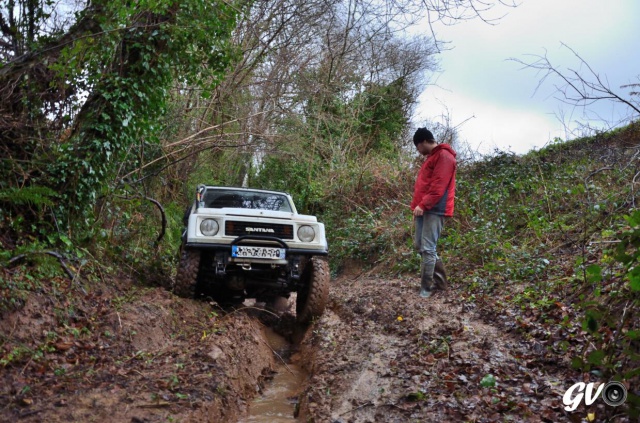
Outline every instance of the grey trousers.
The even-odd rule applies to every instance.
[[[420,254],[422,258],[421,269],[421,280],[433,282],[433,277],[435,265],[438,257],[436,250],[437,243],[444,225],[445,216],[428,213],[424,213],[423,216],[414,217],[415,227],[414,246]],[[430,286],[424,288],[430,288]]]

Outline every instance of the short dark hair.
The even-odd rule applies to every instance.
[[[430,131],[425,128],[418,128],[415,133],[413,137],[413,141],[416,146],[420,143],[424,141],[435,141],[435,139],[433,135]]]

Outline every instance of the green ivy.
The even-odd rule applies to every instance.
[[[220,1],[205,2],[199,1],[151,0],[135,2],[120,0],[112,1],[98,0],[76,14],[76,24],[65,34],[40,40],[31,46],[36,53],[40,48],[47,52],[58,43],[62,45],[54,59],[44,55],[43,64],[54,76],[55,88],[74,93],[84,93],[86,100],[64,103],[68,136],[58,140],[59,131],[52,126],[39,128],[38,139],[43,146],[32,150],[33,159],[22,172],[32,176],[19,187],[26,190],[20,199],[12,191],[17,188],[1,186],[3,193],[21,201],[30,197],[32,202],[52,198],[51,192],[56,192],[55,210],[56,221],[59,228],[79,223],[83,225],[97,198],[108,193],[121,182],[117,178],[140,165],[140,150],[162,154],[159,148],[148,147],[158,145],[157,135],[162,127],[169,90],[181,86],[197,86],[206,94],[218,84],[230,63],[238,56],[230,41],[231,34],[243,5]],[[43,105],[31,102],[25,105],[36,113]],[[32,195],[41,187],[48,190],[45,196]],[[13,202],[15,210],[20,202]]]

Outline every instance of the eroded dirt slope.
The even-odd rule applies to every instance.
[[[0,334],[2,342],[2,359],[10,362],[0,369],[0,421],[41,422],[214,422],[235,421],[246,408],[248,400],[255,396],[265,376],[269,374],[273,364],[273,355],[262,334],[263,326],[246,311],[225,315],[208,303],[181,299],[160,288],[142,288],[131,281],[119,281],[117,286],[102,286],[88,292],[77,290],[56,295],[47,289],[31,297],[20,310],[4,315],[0,321]],[[79,301],[73,305],[60,303],[71,294]]]

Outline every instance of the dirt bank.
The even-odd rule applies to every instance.
[[[308,328],[296,327],[291,308],[278,316],[254,307],[225,312],[206,302],[180,299],[162,289],[144,287],[141,281],[124,279],[81,287],[58,281],[30,297],[22,307],[0,319],[2,365],[0,401],[0,421],[41,422],[196,422],[237,422],[271,376],[276,356],[265,339],[264,328],[269,325],[298,346],[297,362],[310,374],[298,391],[298,422],[477,422],[520,421],[543,422],[582,421],[590,411],[598,418],[606,411],[604,402],[598,401],[587,410],[583,404],[574,412],[565,412],[561,395],[581,376],[570,371],[566,358],[553,353],[535,338],[509,331],[511,318],[476,309],[473,302],[463,301],[455,287],[428,300],[418,298],[415,278],[345,277],[332,281],[330,304],[324,316]]]
[[[102,422],[207,421],[212,422],[235,421],[246,408],[246,401],[255,396],[272,367],[274,358],[271,350],[264,340],[261,323],[248,311],[224,314],[210,304],[180,299],[160,288],[142,288],[136,281],[122,280],[112,286],[100,285],[86,293],[86,289],[55,293],[48,287],[38,295],[32,295],[21,310],[4,315],[0,323],[3,359],[0,421],[43,422]],[[63,304],[67,297],[79,299],[75,304]]]

